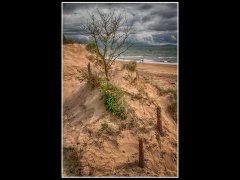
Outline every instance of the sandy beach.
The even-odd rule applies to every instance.
[[[137,63],[137,71],[130,72],[122,68],[125,61],[116,61],[111,70],[110,75],[110,82],[123,90],[126,101],[126,109],[128,117],[124,120],[120,120],[107,112],[101,94],[98,89],[93,89],[88,86],[86,82],[80,82],[78,79],[80,69],[87,67],[88,61],[87,57],[88,53],[85,48],[85,45],[74,44],[63,45],[63,59],[62,63],[63,67],[63,130],[63,176],[75,176],[73,172],[80,171],[82,176],[108,176],[125,177],[129,176],[162,177],[177,177],[177,161],[178,157],[177,153],[178,141],[177,122],[169,113],[167,109],[170,101],[170,94],[166,93],[162,95],[157,87],[165,90],[172,89],[176,90],[177,86],[177,65],[155,64]],[[142,169],[138,165],[138,139],[143,137],[144,161],[145,165]],[[160,107],[162,123],[164,133],[160,136],[156,131],[156,107]],[[109,130],[105,133],[100,130],[102,122],[107,122]],[[77,160],[71,161],[74,156],[78,156]],[[93,71],[96,71],[93,66]]]
[[[177,74],[177,65],[160,64],[156,64],[144,63],[136,63],[138,64],[137,67],[139,71],[151,72],[162,73],[166,73]],[[116,61],[116,64],[121,64],[126,63],[125,61]]]

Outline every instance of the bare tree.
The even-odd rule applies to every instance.
[[[109,81],[109,71],[112,65],[118,57],[128,49],[132,44],[128,40],[129,35],[134,32],[132,26],[127,23],[126,17],[122,14],[118,14],[113,11],[108,12],[110,13],[105,13],[97,9],[97,12],[93,13],[89,13],[90,16],[87,22],[84,26],[84,29],[88,35],[90,35],[93,39],[95,50],[94,49],[95,54],[94,58],[90,58],[105,74],[107,81]]]

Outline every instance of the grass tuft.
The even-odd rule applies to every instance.
[[[177,90],[175,89],[164,89],[156,85],[157,86],[155,86],[158,91],[158,92],[160,96],[165,96],[163,95],[169,94],[171,95],[170,100],[170,102],[168,106],[167,105],[167,110],[170,115],[171,115],[175,122],[177,121]]]
[[[77,150],[73,148],[70,147],[70,148],[63,147],[63,165],[65,172],[67,176],[81,176],[83,175],[82,171],[83,167],[81,163],[81,152],[77,152]]]
[[[125,64],[123,64],[122,69],[125,69],[129,71],[136,71],[137,64],[136,61],[131,61]]]
[[[97,73],[93,73],[90,66],[90,63],[89,63],[87,68],[83,68],[80,72],[79,70],[79,76],[76,78],[80,81],[85,81],[89,84],[90,84],[92,88],[94,88],[99,87],[102,80],[102,79]]]
[[[167,110],[174,120],[176,123],[177,119],[177,94],[175,90],[175,93],[171,95],[171,98],[170,103],[167,108]]]
[[[105,120],[104,123],[101,124],[101,130],[103,130],[103,131],[107,129],[108,129],[108,124]]]
[[[86,46],[86,50],[91,53],[96,53],[96,51],[97,47],[95,42],[93,41],[89,42]]]
[[[100,86],[100,91],[103,93],[104,97],[104,99],[107,112],[108,111],[114,115],[120,118],[121,119],[126,119],[125,106],[125,102],[123,96],[124,94],[122,90],[117,87],[106,81],[103,81]]]

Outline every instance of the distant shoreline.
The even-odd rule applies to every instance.
[[[143,62],[140,62],[140,60],[128,59],[122,59],[118,58],[120,59],[116,59],[116,61],[125,62],[131,61],[135,61],[140,64],[154,64],[169,65],[176,65],[177,67],[178,63],[163,62],[159,62],[153,61],[144,60]]]

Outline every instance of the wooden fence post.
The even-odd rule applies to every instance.
[[[163,135],[162,124],[161,113],[161,109],[158,105],[157,110],[157,130],[159,131],[160,135]]]
[[[92,73],[90,65],[90,63],[88,63],[88,68],[89,78],[92,79]]]
[[[143,146],[143,142],[141,137],[139,140],[139,167],[143,168],[144,166],[144,157]]]

